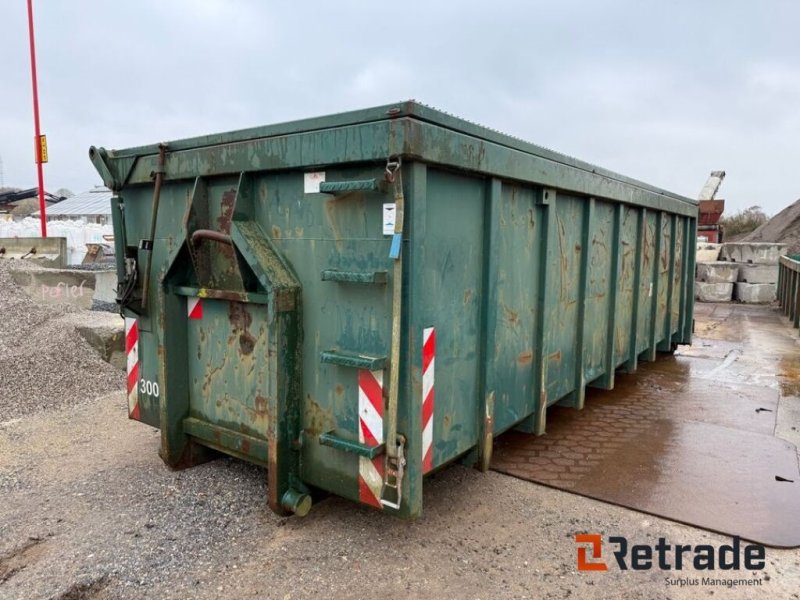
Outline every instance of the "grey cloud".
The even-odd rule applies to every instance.
[[[46,167],[47,187],[87,188],[98,181],[85,155],[90,144],[121,147],[352,109],[412,97],[469,119],[689,196],[696,196],[709,171],[723,167],[729,173],[721,191],[732,210],[759,203],[773,213],[799,196],[795,167],[800,129],[800,58],[794,30],[800,19],[800,5],[791,1],[746,2],[632,1],[582,2],[498,1],[371,3],[344,0],[339,2],[193,1],[185,0],[128,2],[35,0],[43,127],[49,138],[51,161]],[[0,10],[0,50],[4,65],[0,98],[0,148],[7,184],[35,185],[25,4],[5,2]]]

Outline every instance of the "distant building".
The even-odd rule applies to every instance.
[[[22,217],[30,215],[34,210],[38,209],[38,188],[31,188],[26,190],[20,190],[0,192],[0,214],[11,215],[15,217]],[[66,198],[45,191],[45,203],[46,207],[53,206],[63,201]]]
[[[93,189],[70,197],[47,209],[46,214],[48,221],[63,220],[81,221],[87,223],[105,224],[110,222],[112,192],[104,186],[95,186]],[[33,216],[39,216],[38,210]]]

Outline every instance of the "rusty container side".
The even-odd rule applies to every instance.
[[[306,513],[313,490],[320,489],[408,518],[421,515],[423,475],[455,460],[487,469],[494,437],[512,427],[538,434],[545,433],[547,408],[557,403],[581,409],[586,386],[613,387],[616,370],[634,371],[638,363],[691,341],[697,202],[410,102],[337,115],[118,151],[91,148],[90,157],[114,196],[112,202],[120,296],[128,324],[130,416],[161,429],[161,457],[172,467],[190,466],[221,452],[267,466],[270,507],[278,513]],[[393,367],[398,375],[397,432],[402,435],[406,465],[398,510],[382,503]],[[392,311],[400,311],[400,363],[392,364]],[[405,204],[401,244],[392,246],[399,192]],[[394,300],[396,255],[401,256],[402,292],[399,304]]]

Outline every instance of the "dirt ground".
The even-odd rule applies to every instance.
[[[668,598],[800,598],[800,550],[767,549],[765,571],[715,572],[715,576],[761,580],[759,586],[731,588],[705,585],[670,585],[668,581],[705,575],[695,571],[621,571],[613,564],[606,573],[577,571],[575,533],[627,536],[631,543],[655,543],[660,536],[675,544],[729,544],[730,538],[496,473],[454,466],[426,480],[424,517],[414,522],[400,521],[337,498],[321,501],[306,518],[278,518],[267,509],[265,471],[232,459],[223,459],[184,471],[169,471],[158,457],[158,432],[126,418],[124,392],[98,390],[98,398],[65,398],[55,406],[0,422],[0,598],[190,598],[245,597],[282,599],[326,597],[335,598]],[[783,364],[781,378],[765,367],[775,355],[780,363],[781,347],[765,348],[755,364],[738,355],[742,368],[731,375],[782,389],[776,434],[797,443],[800,424],[800,400],[790,374],[800,363]],[[767,322],[782,323],[775,308],[761,307],[735,312],[720,304],[699,307],[696,344],[685,352],[698,352],[708,340],[739,336],[730,344],[742,343]],[[786,349],[800,345],[797,332],[782,324]]]

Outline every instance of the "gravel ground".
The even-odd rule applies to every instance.
[[[119,308],[116,303],[93,300],[91,311],[97,311],[104,312],[119,313]]]
[[[610,570],[604,573],[576,572],[574,533],[593,532],[628,536],[632,543],[653,543],[663,535],[674,543],[727,543],[729,538],[494,473],[454,466],[426,481],[424,517],[407,523],[334,497],[319,502],[305,519],[275,517],[266,507],[265,471],[233,459],[223,459],[181,472],[169,471],[157,457],[158,432],[126,419],[124,394],[120,392],[77,407],[42,412],[0,427],[0,567],[0,598],[216,598],[221,596],[271,598],[446,598],[694,598],[799,598],[800,552],[767,549],[767,569],[759,575],[761,588],[671,587],[664,580],[675,572]]]
[[[510,477],[454,466],[426,479],[424,516],[413,523],[394,519],[333,496],[316,504],[307,518],[278,518],[267,509],[265,470],[228,458],[183,471],[169,471],[158,457],[159,432],[127,419],[122,375],[88,353],[66,323],[92,317],[92,313],[35,306],[10,291],[9,281],[0,269],[0,315],[13,317],[0,320],[0,599],[39,598],[265,598],[545,598],[800,598],[800,551],[767,549],[767,568],[756,575],[762,585],[750,588],[667,585],[676,572],[638,571],[577,572],[575,533],[627,536],[631,543],[654,543],[662,536],[674,544],[729,543],[729,538]],[[52,345],[57,338],[66,344],[65,358],[36,344]],[[8,357],[30,356],[30,375]],[[71,371],[76,377],[63,378],[44,364]],[[678,575],[693,578],[703,574],[690,570]],[[745,570],[735,577],[753,578]]]
[[[10,269],[39,269],[22,263],[13,264],[6,261],[0,261],[0,393],[3,399],[0,403],[0,422],[42,410],[69,405],[95,398],[100,394],[124,387],[124,374],[102,360],[75,330],[75,326],[92,320],[91,313],[73,307],[37,303],[19,289],[10,276]]]

